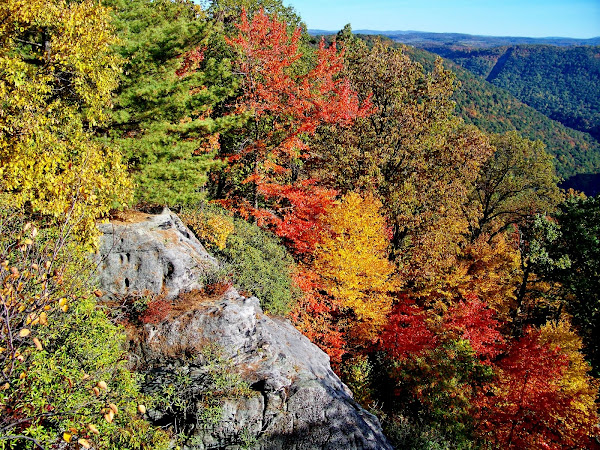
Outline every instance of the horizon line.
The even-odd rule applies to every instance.
[[[515,38],[538,39],[567,39],[581,41],[600,39],[600,35],[588,38],[581,38],[565,36],[551,36],[537,37],[529,36],[507,35],[491,35],[475,34],[460,32],[449,32],[428,31],[406,30],[379,30],[364,28],[353,30],[351,31],[355,34],[366,34],[363,32],[369,32],[368,34],[400,33],[409,34],[407,33],[428,34],[436,34],[445,35],[450,34],[466,36],[496,38]],[[335,34],[344,28],[336,30],[329,30],[318,28],[307,28],[308,33],[315,32],[322,32],[331,34]]]

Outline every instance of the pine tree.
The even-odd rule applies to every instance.
[[[158,204],[181,205],[195,203],[205,197],[203,190],[209,170],[220,165],[215,156],[219,149],[219,134],[236,124],[237,117],[223,114],[226,99],[234,94],[237,83],[231,74],[222,30],[192,1],[150,0],[107,0],[113,7],[121,41],[114,49],[126,60],[110,126],[110,139],[122,148],[136,183],[136,200]]]

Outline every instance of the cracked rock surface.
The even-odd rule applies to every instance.
[[[176,359],[175,354],[197,355],[202,353],[202,348],[208,341],[222,350],[221,357],[230,372],[237,374],[255,391],[255,395],[242,398],[227,398],[224,403],[221,420],[213,429],[194,430],[195,438],[188,448],[207,449],[211,448],[230,449],[238,448],[245,432],[256,438],[252,449],[388,449],[392,448],[383,434],[378,419],[363,409],[353,400],[350,392],[331,369],[328,356],[294,328],[287,320],[267,316],[261,311],[257,298],[244,298],[231,288],[222,298],[201,300],[192,308],[157,324],[145,326],[145,338],[136,352],[139,357],[138,363],[145,367],[171,367],[172,371],[183,370],[194,378],[194,371],[200,377],[203,371],[195,368],[193,357],[183,366]],[[151,372],[147,379],[154,378]]]
[[[121,297],[136,294],[165,294],[167,299],[173,299],[181,293],[201,288],[199,278],[217,262],[208,254],[203,246],[188,228],[184,226],[180,219],[166,207],[161,214],[155,215],[140,213],[131,214],[126,219],[98,225],[101,234],[100,239],[100,249],[97,255],[99,265],[99,283],[108,298]]]
[[[353,399],[350,391],[331,369],[328,356],[283,318],[267,316],[261,311],[258,298],[241,296],[235,289],[229,288],[224,294],[209,296],[199,291],[174,297],[170,313],[159,323],[142,325],[132,340],[131,361],[135,368],[146,375],[143,389],[147,392],[162,392],[168,386],[187,401],[183,416],[175,419],[187,438],[184,449],[222,449],[231,450],[245,448],[271,450],[354,449],[392,449],[377,418],[360,407]],[[219,416],[209,427],[203,415],[207,411],[206,392],[218,388],[210,376],[211,362],[207,360],[207,349],[218,349],[220,370],[243,380],[250,389],[245,395],[222,395]],[[142,252],[135,253],[133,246],[127,244],[127,234],[118,248],[121,254],[126,247],[130,262],[142,260],[147,248],[158,248],[162,243],[152,244],[143,230]],[[164,407],[149,412],[150,418],[160,425],[173,422],[174,408]],[[213,259],[199,246],[203,254],[176,263],[181,265],[172,274],[188,274],[186,265]],[[146,281],[134,279],[135,269],[121,264],[121,270],[139,290]],[[162,214],[162,219],[150,218],[152,224],[163,223],[168,218]],[[189,242],[182,239],[181,245],[186,248]],[[172,285],[179,285],[177,280],[171,280]],[[115,240],[109,236],[105,242]],[[141,225],[144,230],[151,225]],[[136,236],[131,229],[129,236]],[[149,278],[142,272],[142,279]]]

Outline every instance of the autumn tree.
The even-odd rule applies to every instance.
[[[70,445],[101,448],[139,448],[142,444],[165,449],[169,441],[165,433],[153,429],[141,416],[137,406],[144,403],[135,378],[123,361],[126,340],[124,333],[96,306],[89,249],[95,244],[96,220],[114,207],[121,207],[129,198],[130,185],[118,150],[95,140],[94,132],[106,124],[121,60],[109,50],[116,40],[107,9],[92,1],[53,1],[5,1],[0,4],[0,168],[0,444],[3,448],[49,448]]]
[[[395,267],[387,258],[389,244],[386,235],[386,223],[380,211],[382,206],[378,200],[368,195],[363,198],[355,193],[349,193],[327,211],[325,219],[327,224],[327,234],[317,248],[315,254],[314,269],[322,278],[322,287],[345,308],[349,308],[356,317],[357,323],[353,326],[358,334],[364,334],[363,339],[371,336],[382,327],[391,308],[392,300],[390,293],[395,287],[393,280]]]
[[[128,200],[130,187],[119,151],[93,140],[93,129],[108,120],[112,92],[117,85],[120,59],[109,50],[115,40],[107,9],[92,1],[68,2],[60,0],[23,2],[19,0],[8,0],[0,4],[0,101],[2,105],[0,116],[0,191],[11,197],[9,202],[16,206],[25,205],[32,211],[60,219],[65,214],[78,218],[77,229],[82,240],[89,241],[95,232],[94,220],[113,207],[121,206]]]
[[[461,212],[469,191],[482,163],[492,153],[485,137],[475,129],[464,125],[452,115],[454,104],[450,99],[453,89],[453,76],[438,62],[434,71],[427,74],[402,51],[379,41],[371,48],[358,40],[350,40],[346,57],[345,74],[362,99],[371,99],[375,112],[368,117],[358,119],[349,130],[337,130],[325,127],[320,129],[313,147],[315,158],[310,167],[311,175],[343,193],[354,190],[374,192],[383,204],[393,230],[392,249],[406,280],[431,280],[453,263],[467,225]]]
[[[540,331],[529,330],[524,336],[514,341],[505,355],[496,363],[498,370],[496,380],[483,389],[476,402],[475,415],[478,424],[476,429],[482,438],[496,446],[519,449],[550,448],[560,449],[581,446],[588,448],[593,444],[589,438],[592,434],[593,421],[583,415],[575,404],[578,399],[571,397],[564,384],[566,374],[569,369],[570,357],[554,345],[558,342],[547,333],[545,338],[541,338]]]
[[[476,214],[470,218],[471,239],[477,239],[482,233],[486,233],[490,239],[506,230],[513,224],[519,224],[536,214],[545,214],[553,211],[560,200],[559,191],[557,185],[558,179],[555,174],[551,156],[546,153],[543,144],[539,141],[531,141],[520,136],[515,131],[504,134],[491,134],[490,142],[494,149],[494,154],[482,167],[471,196],[474,208],[465,210],[471,214]]]
[[[312,135],[321,124],[349,125],[356,117],[366,114],[368,105],[361,105],[345,79],[337,77],[342,67],[342,60],[334,45],[328,48],[322,43],[316,51],[314,67],[307,71],[299,71],[297,63],[303,55],[299,52],[300,29],[296,29],[290,36],[285,22],[267,15],[263,10],[249,19],[245,11],[237,27],[239,34],[227,40],[237,55],[235,70],[241,75],[241,94],[236,103],[235,112],[251,114],[247,124],[230,143],[226,152],[229,165],[216,193],[216,197],[226,197],[225,203],[247,216],[259,214],[259,210],[265,206],[260,190],[261,186],[295,184],[298,180],[298,167],[308,155],[306,137]]]

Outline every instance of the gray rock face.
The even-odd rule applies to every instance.
[[[222,298],[200,300],[192,307],[160,323],[145,326],[146,338],[136,353],[142,358],[137,363],[147,367],[181,367],[172,357],[177,354],[199,355],[208,341],[222,350],[221,357],[230,370],[250,385],[257,395],[246,398],[231,398],[224,401],[222,418],[216,427],[208,430],[197,430],[190,448],[199,449],[219,448],[228,449],[238,448],[240,438],[246,432],[257,439],[250,448],[270,450],[281,449],[388,449],[392,448],[383,434],[378,419],[361,408],[352,398],[349,390],[330,368],[329,357],[294,328],[287,320],[265,316],[261,310],[257,298],[243,298],[231,288]],[[185,367],[186,374],[199,382],[204,374],[201,363],[193,363],[193,356]],[[169,378],[163,371],[160,383]]]
[[[123,295],[147,289],[157,293],[163,288],[173,300],[169,315],[159,323],[143,325],[132,339],[132,365],[147,376],[143,388],[148,392],[164,392],[167,387],[174,399],[149,412],[150,418],[160,425],[175,425],[176,432],[188,436],[184,449],[237,449],[246,448],[266,450],[355,449],[391,449],[377,418],[360,407],[352,398],[351,393],[331,369],[328,356],[306,338],[285,319],[266,316],[261,310],[258,299],[242,297],[233,287],[221,295],[209,297],[200,290],[177,296],[182,292],[198,286],[195,277],[215,262],[176,216],[167,211],[134,224],[103,225],[102,254],[107,256],[100,276],[104,289]],[[250,387],[243,395],[220,395],[219,417],[207,425],[207,392],[224,391],[223,383],[210,375],[216,370],[207,356],[207,349],[218,349],[218,371],[242,380]]]
[[[167,299],[172,299],[181,293],[202,287],[199,280],[206,271],[217,264],[191,232],[186,228],[178,217],[166,208],[160,215],[136,213],[128,219],[99,225],[101,233],[99,254],[97,256],[100,264],[99,280],[102,290],[110,297],[131,295],[135,293],[164,294]]]

